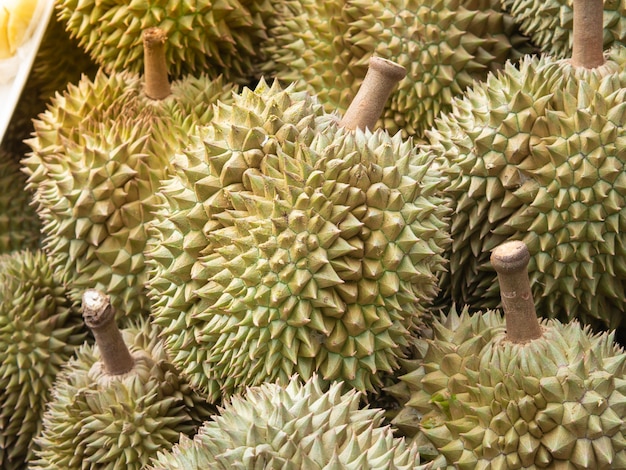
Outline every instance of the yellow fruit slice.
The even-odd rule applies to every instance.
[[[6,19],[0,23],[0,58],[5,58],[14,55],[18,47],[29,37],[32,30],[31,25],[31,21],[36,9],[38,0],[4,0],[1,5],[1,9],[6,13]]]
[[[8,37],[8,28],[9,12],[4,6],[0,6],[0,59],[8,58],[12,55],[10,51],[10,45]]]

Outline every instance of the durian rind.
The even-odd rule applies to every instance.
[[[392,372],[427,303],[436,295],[436,273],[444,269],[443,250],[449,241],[446,229],[447,208],[438,195],[445,181],[427,156],[419,157],[411,142],[384,132],[349,132],[338,128],[335,115],[324,115],[319,104],[308,95],[261,83],[254,91],[245,89],[232,107],[219,106],[214,121],[197,142],[180,155],[179,171],[161,187],[166,201],[153,224],[153,236],[147,254],[151,267],[150,285],[156,323],[160,325],[174,362],[189,376],[192,384],[209,394],[210,400],[243,391],[244,387],[277,380],[286,383],[295,372],[305,380],[318,370],[325,380],[339,379],[363,391],[380,385],[377,373]]]
[[[406,135],[422,137],[441,111],[449,110],[452,99],[477,80],[485,79],[488,73],[501,68],[507,60],[515,60],[530,48],[518,33],[511,17],[500,9],[499,0],[462,1],[458,0],[420,0],[377,2],[366,0],[344,0],[339,2],[304,0],[289,1],[280,22],[270,29],[270,37],[266,45],[268,60],[266,71],[287,82],[296,81],[310,92],[318,95],[326,110],[345,112],[358,90],[366,73],[369,60],[374,55],[399,63],[407,69],[407,76],[391,94],[379,123],[391,133],[401,131]]]
[[[532,42],[543,52],[551,55],[557,58],[564,59],[571,57],[573,40],[573,0],[501,0],[503,8],[510,13],[522,32],[531,38]],[[612,45],[626,45],[626,2],[622,0],[604,1],[603,20],[603,49],[609,49]]]
[[[170,453],[160,452],[150,468],[154,470],[180,470],[190,468],[213,468],[218,469],[247,468],[282,469],[286,470],[339,468],[344,469],[421,469],[429,467],[420,465],[419,456],[414,446],[407,445],[403,439],[394,438],[391,428],[383,425],[383,411],[376,409],[359,409],[360,393],[352,390],[342,394],[342,384],[334,383],[327,392],[314,377],[303,385],[295,376],[288,385],[267,384],[248,389],[245,396],[234,396],[221,410],[220,415],[205,423],[193,440],[183,439]]]
[[[151,219],[159,201],[156,193],[162,180],[171,169],[171,155],[183,146],[194,127],[207,122],[212,118],[212,103],[220,98],[228,102],[233,85],[224,85],[221,79],[209,80],[206,76],[186,78],[172,83],[172,94],[161,101],[150,100],[143,92],[143,81],[139,76],[125,72],[108,75],[100,71],[93,81],[85,77],[76,85],[69,85],[68,90],[56,96],[48,110],[35,121],[35,137],[27,141],[33,151],[23,162],[28,178],[27,188],[34,192],[33,197],[42,225],[45,247],[56,266],[70,273],[75,298],[79,299],[85,288],[98,288],[108,293],[119,317],[147,314],[148,302],[144,291],[146,274],[143,251],[148,237],[145,224]]]
[[[159,329],[140,319],[135,325],[122,330],[122,336],[135,360],[134,368],[122,377],[107,376],[102,367],[97,346],[83,345],[64,368],[54,385],[51,399],[43,419],[43,431],[37,441],[36,457],[31,464],[32,469],[57,468],[72,469],[95,468],[112,470],[121,468],[138,470],[148,463],[158,450],[168,450],[178,441],[181,433],[191,435],[213,411],[203,399],[193,391],[170,362],[158,336]]]
[[[70,301],[63,278],[53,270],[42,251],[23,250],[0,256],[0,348],[3,352],[0,364],[0,437],[3,443],[0,449],[0,467],[4,469],[24,469],[27,461],[32,458],[35,445],[33,440],[42,429],[41,421],[46,404],[50,398],[52,385],[62,366],[85,340],[86,334],[77,306]]]
[[[567,321],[576,317],[587,323],[614,328],[619,325],[624,311],[626,260],[623,244],[625,189],[623,172],[626,156],[622,142],[624,105],[626,49],[620,47],[610,50],[606,63],[597,69],[581,70],[564,61],[555,61],[548,57],[523,59],[518,68],[508,65],[502,73],[490,76],[484,84],[477,84],[461,99],[455,101],[453,111],[443,117],[429,134],[431,150],[441,158],[451,181],[448,191],[454,210],[451,223],[450,271],[442,276],[442,286],[454,302],[478,308],[494,308],[500,301],[499,288],[489,262],[490,250],[507,240],[523,240],[531,254],[529,270],[533,295],[539,312]]]
[[[495,310],[471,315],[466,310],[459,315],[453,312],[434,323],[434,339],[418,341],[423,352],[419,367],[401,378],[411,392],[407,405],[421,414],[420,430],[447,460],[448,468],[579,468],[622,468],[626,463],[626,439],[622,418],[626,402],[626,355],[623,349],[614,343],[613,333],[594,334],[577,322],[563,324],[556,320],[542,320],[543,337],[523,344],[517,344],[507,340],[504,320]]]
[[[152,27],[158,27],[165,33],[167,40],[165,51],[169,74],[175,78],[180,78],[187,74],[196,75],[203,73],[210,74],[213,79],[221,74],[230,82],[246,83],[252,77],[255,65],[260,59],[260,45],[266,38],[266,23],[273,12],[271,5],[263,0],[225,0],[218,2],[203,1],[195,2],[182,1],[167,2],[152,0],[140,0],[120,3],[114,0],[93,1],[89,0],[61,0],[56,6],[59,18],[66,23],[66,28],[95,61],[109,72],[124,70],[142,74],[144,65],[143,54],[142,31]]]

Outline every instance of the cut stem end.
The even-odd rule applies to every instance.
[[[170,84],[168,78],[167,65],[165,53],[165,43],[167,38],[165,32],[158,28],[154,27],[148,29],[143,32],[144,56],[144,69],[145,91],[146,95],[152,99],[157,100],[162,100],[171,94]]]
[[[504,311],[507,331],[507,338],[514,343],[524,343],[541,337],[543,333],[536,314],[533,298],[531,292],[529,279],[527,271],[530,255],[525,244],[520,241],[510,241],[499,246],[494,249],[491,256],[491,262],[498,275],[498,279],[501,293],[502,307]]]
[[[406,69],[397,63],[378,57],[372,57],[369,62],[369,67],[363,82],[340,123],[340,126],[351,130],[368,128],[373,129],[383,111],[389,95],[398,82],[406,76]]]
[[[603,18],[604,4],[603,0],[574,0],[573,7],[573,46],[571,64],[577,67],[582,67],[590,69],[601,66],[605,61],[603,51]]]
[[[110,375],[121,375],[129,372],[134,367],[134,360],[129,351],[115,322],[115,313],[108,296],[95,289],[88,289],[83,294],[82,300],[83,312],[83,317],[86,325],[91,329],[99,349],[106,372]]]

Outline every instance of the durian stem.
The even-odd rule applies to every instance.
[[[351,130],[368,128],[373,129],[377,121],[382,113],[389,95],[398,82],[406,76],[406,69],[402,66],[391,61],[378,57],[372,57],[369,62],[368,71],[355,97],[351,103],[340,123],[341,126]]]
[[[527,270],[530,257],[529,251],[524,243],[520,241],[511,241],[502,244],[494,249],[491,256],[491,262],[498,275],[501,294],[502,305],[504,312],[508,339],[515,343],[524,343],[541,337],[543,333],[537,318]]]
[[[104,367],[106,371],[109,375],[120,375],[129,372],[134,367],[134,360],[129,351],[115,322],[115,313],[108,296],[95,289],[88,289],[83,294],[82,300],[83,308],[83,317],[86,324],[92,331],[99,349]]]
[[[590,69],[600,66],[604,63],[603,46],[603,0],[574,0],[573,7],[573,47],[571,63],[577,67],[582,67]]]
[[[148,97],[157,100],[161,100],[167,97],[171,92],[168,77],[165,49],[166,34],[163,30],[155,27],[147,29],[143,32],[144,56],[144,68],[145,92]]]

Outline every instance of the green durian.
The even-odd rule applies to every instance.
[[[85,340],[86,334],[77,307],[70,301],[64,280],[50,265],[43,251],[22,250],[0,256],[0,349],[2,353],[0,364],[0,462],[0,468],[21,470],[32,457],[35,446],[33,439],[40,433],[42,426],[41,422],[46,404],[50,397],[53,383],[62,366]]]
[[[391,428],[383,425],[383,409],[359,409],[360,393],[352,390],[342,394],[342,384],[334,383],[326,393],[315,376],[302,385],[296,376],[284,387],[274,384],[265,384],[247,390],[244,396],[234,396],[221,410],[220,415],[205,423],[193,440],[185,438],[169,452],[160,452],[149,469],[154,470],[233,469],[253,469],[282,470],[339,468],[344,469],[425,469],[429,467],[421,464],[415,447],[407,445],[403,438],[394,438]]]
[[[6,253],[23,249],[37,249],[40,244],[40,224],[37,214],[31,205],[31,195],[24,190],[26,183],[26,177],[20,170],[19,158],[12,152],[0,145],[0,185],[4,190],[0,197],[0,253]]]
[[[478,308],[495,308],[499,301],[498,287],[488,259],[489,251],[507,239],[523,240],[530,250],[533,293],[541,313],[567,321],[575,318],[598,327],[616,328],[622,320],[625,303],[626,257],[624,231],[626,186],[624,132],[626,81],[626,49],[620,46],[607,51],[605,63],[593,69],[572,65],[570,60],[556,61],[549,57],[527,57],[516,67],[510,64],[501,73],[490,76],[486,82],[477,84],[453,104],[452,112],[443,116],[429,135],[432,150],[452,181],[447,191],[452,205],[450,270],[441,277],[446,300]]]
[[[140,32],[153,26],[162,29],[168,38],[166,53],[170,73],[174,79],[188,75],[208,74],[215,79],[220,73],[230,82],[246,83],[254,75],[255,65],[260,59],[260,46],[266,39],[266,23],[274,13],[271,4],[265,0],[226,0],[214,2],[204,0],[193,2],[185,1],[139,0],[130,2],[81,0],[57,0],[56,8],[60,19],[66,23],[66,28],[92,58],[108,72],[124,70],[139,73],[143,70],[143,56]]]
[[[192,435],[197,429],[215,410],[209,407],[205,400],[191,390],[189,386],[169,360],[161,342],[158,338],[159,330],[143,318],[122,331],[117,330],[108,298],[99,292],[90,290],[85,292],[83,303],[85,320],[96,336],[96,346],[84,344],[62,370],[53,387],[52,396],[43,418],[43,431],[37,439],[36,457],[28,468],[37,469],[117,469],[140,470],[160,450],[167,450],[177,443],[181,434]],[[87,302],[103,306],[96,314],[86,311]]]
[[[325,380],[341,380],[360,390],[370,390],[381,384],[376,374],[393,371],[428,302],[436,295],[436,273],[445,268],[441,254],[449,241],[446,229],[447,208],[438,195],[445,182],[428,157],[419,158],[412,143],[382,131],[351,131],[338,127],[338,116],[324,113],[315,97],[263,81],[253,90],[245,88],[231,106],[219,103],[212,124],[203,129],[189,147],[177,157],[177,171],[161,188],[164,201],[151,224],[152,237],[146,253],[151,268],[149,281],[155,323],[163,328],[163,338],[174,362],[213,401],[266,381],[287,382],[295,372],[307,380],[318,370]]]
[[[156,193],[161,181],[172,168],[171,155],[184,146],[194,128],[211,120],[213,115],[212,104],[219,98],[227,103],[234,88],[219,78],[211,81],[206,75],[195,77],[188,76],[171,84],[171,95],[159,100],[150,98],[144,91],[144,78],[128,72],[105,74],[101,70],[93,80],[83,77],[77,85],[70,84],[65,92],[56,96],[47,110],[36,119],[34,137],[27,141],[33,153],[22,161],[29,179],[27,188],[31,190],[42,225],[45,246],[55,266],[69,272],[76,299],[85,288],[93,287],[108,291],[119,315],[128,316],[147,312],[148,302],[144,290],[146,276],[143,250],[148,237],[146,226],[158,204]]]
[[[501,0],[503,8],[510,13],[513,19],[519,26],[521,32],[530,37],[533,43],[543,52],[558,58],[566,58],[571,56],[573,40],[572,36],[574,17],[573,10],[574,0]],[[617,44],[626,45],[626,2],[622,0],[609,0],[603,2],[604,20],[603,47],[607,49]]]
[[[470,315],[466,309],[459,315],[453,310],[433,324],[434,338],[416,340],[417,350],[421,353],[410,372],[400,378],[408,393],[406,408],[418,416],[415,443],[424,443],[424,438],[435,448],[438,456],[433,465],[437,468],[506,470],[521,468],[607,469],[626,468],[626,430],[623,417],[626,410],[626,354],[623,348],[615,343],[613,333],[594,334],[576,321],[564,324],[554,319],[538,321],[532,308],[533,321],[514,316],[524,309],[505,303],[515,297],[528,299],[532,307],[532,296],[519,294],[531,290],[514,284],[514,291],[504,289],[505,317],[492,310]],[[520,332],[522,326],[533,333]],[[395,419],[403,423],[406,415]]]
[[[310,0],[290,0],[281,4],[275,23],[270,30],[266,48],[268,58],[264,68],[265,72],[287,82],[298,81],[300,87],[318,95],[327,110],[345,111],[359,88],[371,56],[378,56],[398,63],[406,68],[408,73],[388,103],[379,123],[391,133],[401,131],[406,135],[422,137],[440,111],[449,109],[452,97],[458,95],[475,80],[485,79],[488,72],[500,69],[507,60],[514,60],[530,50],[525,39],[517,33],[511,17],[502,11],[498,0],[423,0],[372,2],[368,0],[315,1]]]

